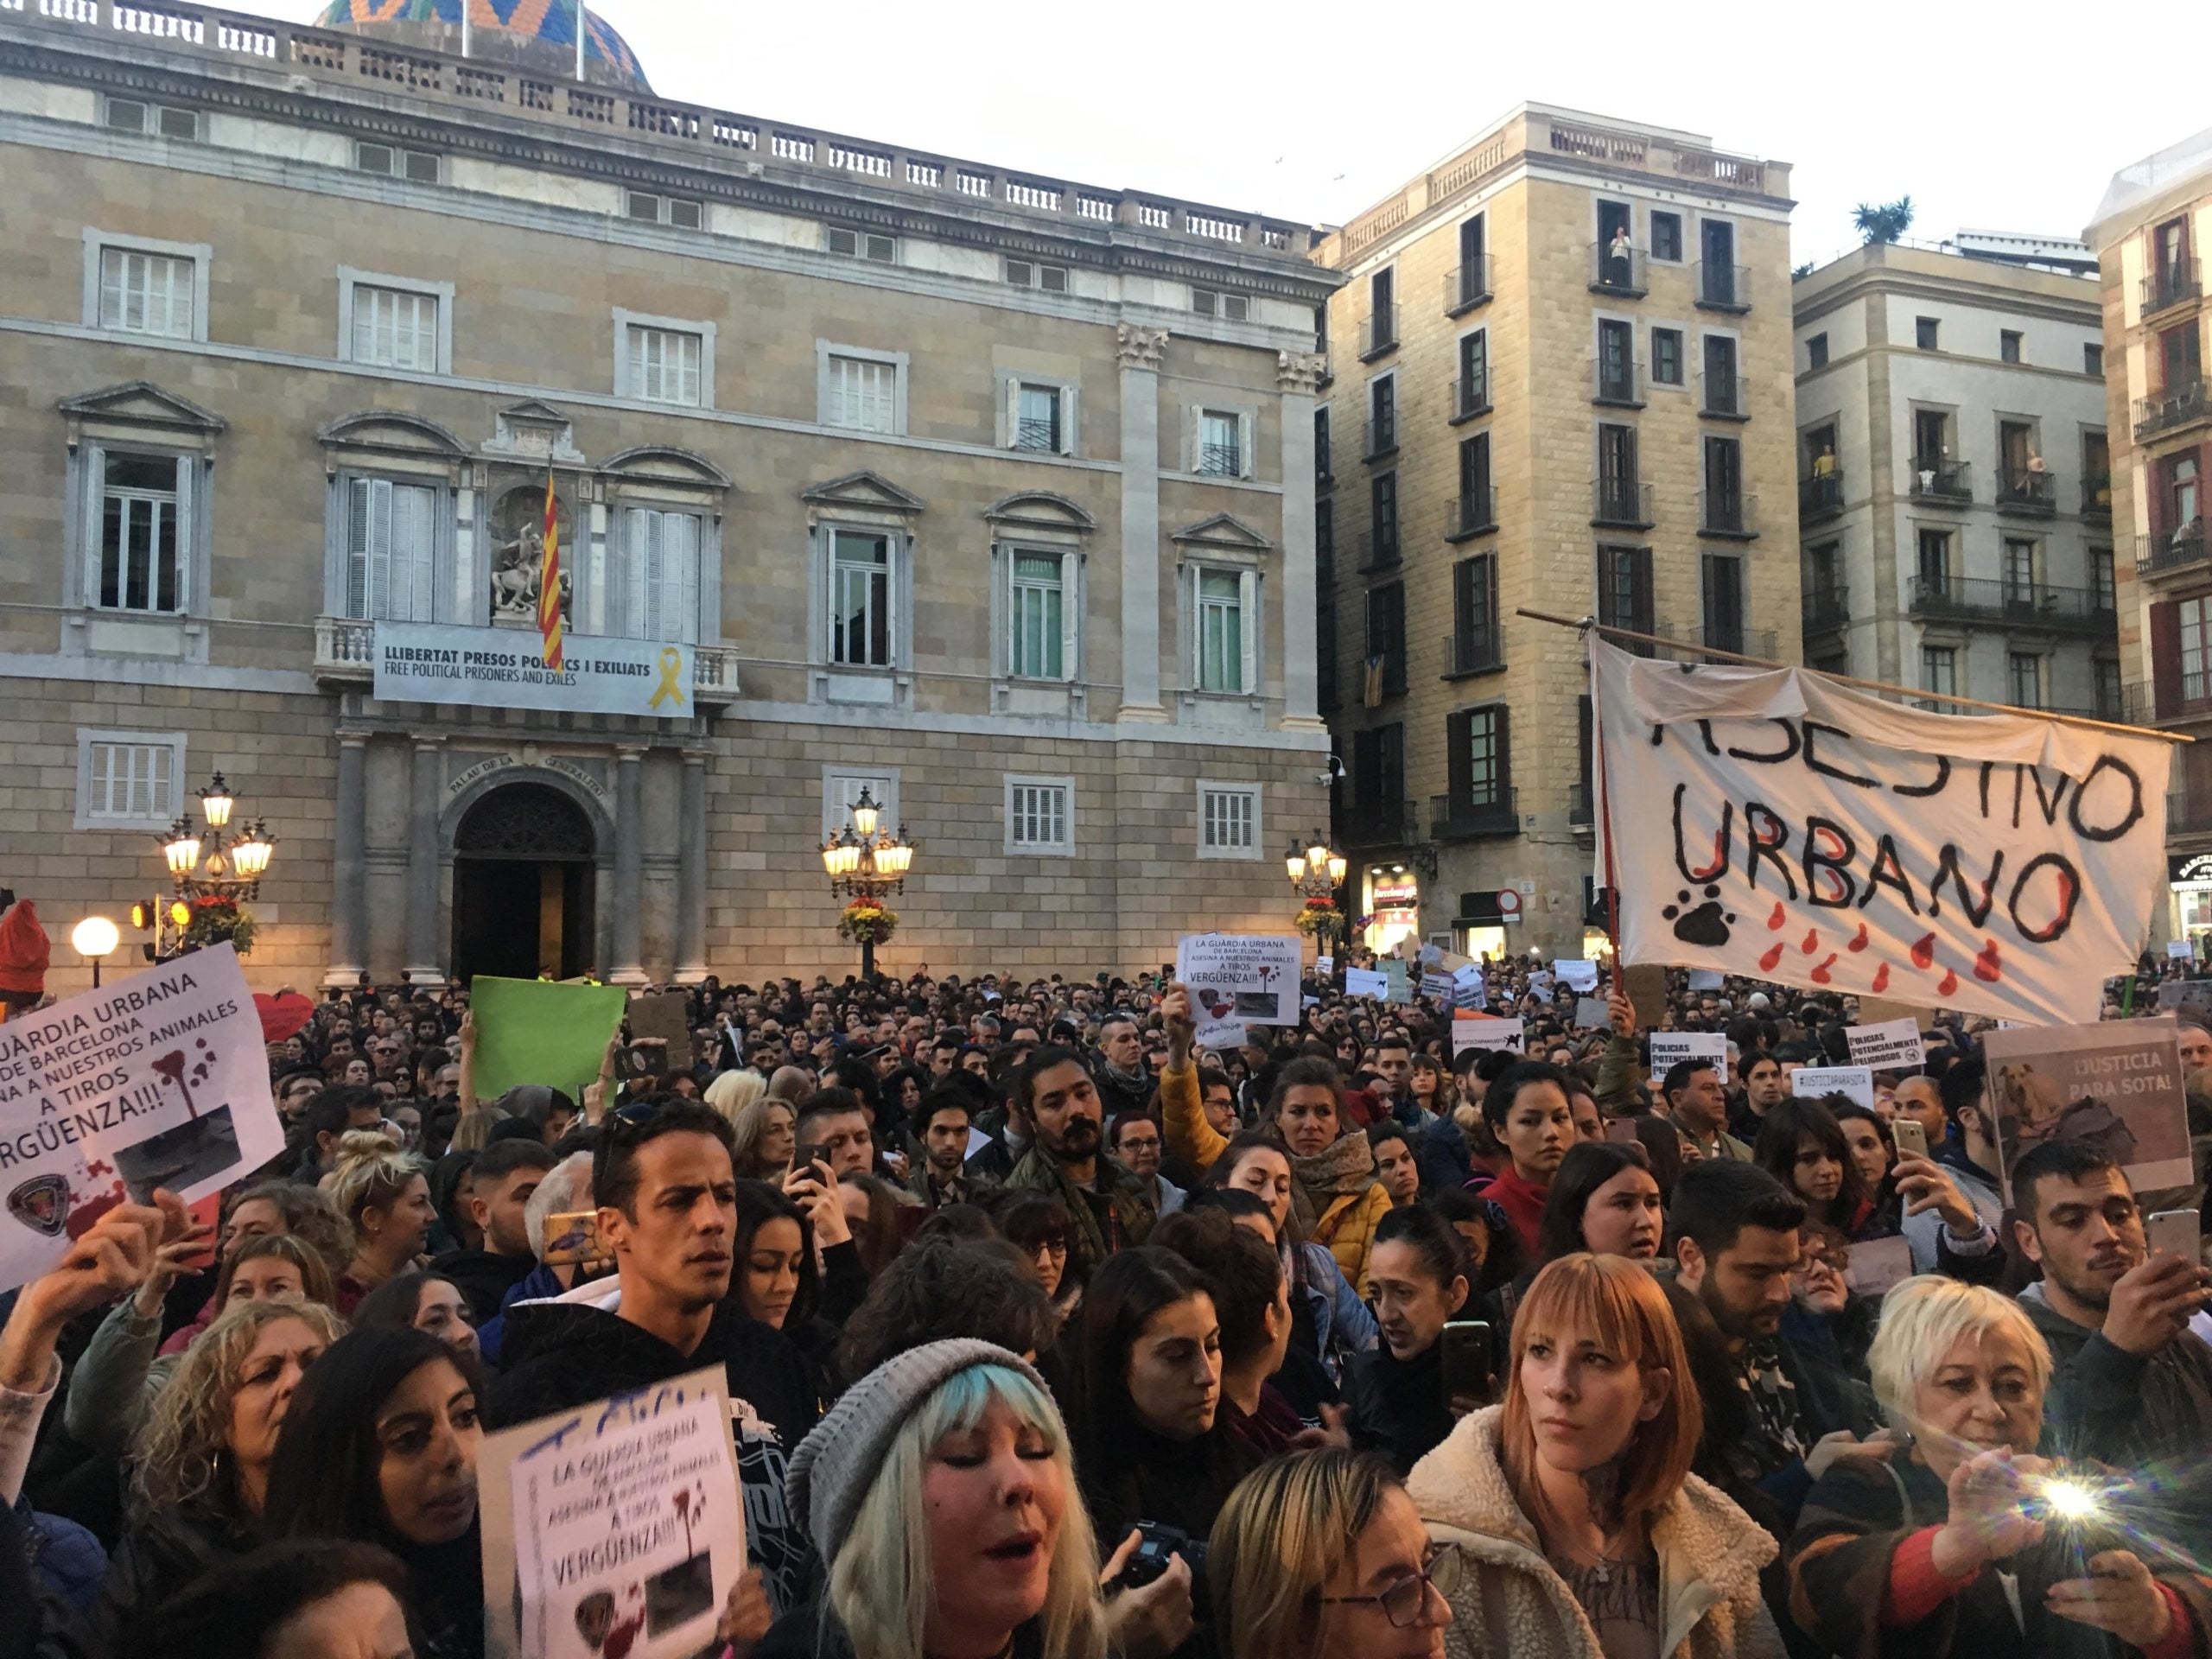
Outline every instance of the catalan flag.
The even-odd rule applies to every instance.
[[[556,503],[552,470],[549,465],[542,543],[543,549],[537,601],[537,621],[543,638],[543,659],[545,668],[556,671],[564,668],[562,585]]]

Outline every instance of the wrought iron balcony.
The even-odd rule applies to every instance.
[[[1357,538],[1358,569],[1362,574],[1395,568],[1400,561],[1400,539],[1395,526],[1380,531],[1371,529],[1361,531]]]
[[[1712,374],[1701,371],[1699,375],[1700,413],[1708,416],[1740,420],[1748,418],[1748,411],[1743,407],[1744,390],[1742,377],[1736,373]]]
[[[1386,416],[1369,419],[1365,423],[1363,459],[1372,461],[1395,453],[1398,447],[1398,422],[1393,413]]]
[[[1491,298],[1489,257],[1485,253],[1446,272],[1444,305],[1446,316],[1455,317],[1484,303]]]
[[[1806,635],[1839,631],[1847,626],[1850,619],[1847,584],[1839,582],[1827,587],[1809,587],[1804,589],[1802,597],[1802,627]]]
[[[2120,719],[2139,725],[2212,717],[2212,672],[2164,674],[2150,682],[2134,682],[2123,688]],[[2196,797],[2208,809],[2212,809],[2212,789],[2199,789]],[[2195,828],[2212,828],[2212,810],[2202,814]],[[2170,818],[2173,804],[2180,791],[2169,794]],[[2170,823],[2169,829],[2182,826]]]
[[[1808,522],[1835,516],[1842,511],[1844,498],[1844,474],[1840,467],[1825,474],[1799,480],[1798,496],[1801,521]]]
[[[2199,376],[2154,395],[2135,400],[2134,429],[2139,442],[2158,434],[2172,431],[2212,418],[2212,388]]]
[[[1580,828],[1591,828],[1594,822],[1594,790],[1592,783],[1578,781],[1570,787],[1567,813],[1570,826]]]
[[[1397,308],[1394,303],[1376,307],[1366,320],[1362,330],[1362,361],[1370,360],[1394,350],[1398,344]]]
[[[2203,563],[2208,556],[2208,545],[2201,520],[2174,532],[2155,531],[2139,543],[2136,568],[2139,577],[2191,569]]]
[[[1758,536],[1758,496],[1738,491],[1723,492],[1707,489],[1699,492],[1699,531],[1701,535],[1749,540]]]
[[[1601,352],[1591,357],[1592,400],[1594,404],[1618,407],[1640,408],[1643,406],[1644,365],[1632,357],[1610,358]]]
[[[1452,632],[1445,636],[1445,658],[1448,666],[1444,677],[1449,679],[1480,675],[1504,667],[1501,631],[1493,626],[1478,631]]]
[[[1655,525],[1656,486],[1630,480],[1601,477],[1592,480],[1593,504],[1592,524],[1602,527],[1649,529]]]
[[[1479,375],[1454,377],[1449,386],[1448,419],[1453,424],[1488,414],[1491,408],[1489,376],[1486,372]]]
[[[1446,539],[1454,543],[1496,531],[1497,524],[1497,494],[1495,486],[1463,491],[1451,504],[1450,525]]]
[[[2109,524],[2112,517],[2111,474],[2107,469],[2086,474],[2083,480],[2082,496],[2082,512],[2085,518]]]
[[[1698,308],[1741,314],[1751,309],[1751,271],[1748,266],[1700,262],[1696,265],[1695,302]]]
[[[1914,616],[1998,622],[2009,626],[2031,626],[2073,632],[2105,632],[2115,626],[2114,613],[2096,589],[1991,579],[1920,575],[1913,577],[1909,607]]]
[[[1417,840],[1414,804],[1409,800],[1391,800],[1381,802],[1352,804],[1339,809],[1335,825],[1345,848],[1360,850],[1407,847]]]
[[[1647,292],[1645,256],[1643,251],[1631,248],[1619,252],[1611,251],[1609,241],[1591,244],[1592,276],[1589,286],[1592,291],[1621,297],[1641,297]]]
[[[1946,457],[1915,457],[1911,463],[1911,494],[1924,499],[1972,501],[1971,463],[1952,461]]]
[[[2200,296],[2201,281],[2195,260],[2185,255],[2173,264],[2158,266],[2141,279],[2141,311],[2145,317]]]
[[[1521,828],[1516,805],[1517,790],[1492,790],[1478,795],[1456,797],[1448,794],[1432,797],[1430,836],[1436,840],[1465,840],[1516,836]]]
[[[1240,445],[1202,443],[1198,448],[1197,472],[1202,476],[1239,477],[1243,472],[1243,459]]]
[[[2031,516],[2050,517],[2056,512],[2056,476],[2047,470],[2007,464],[1999,467],[1996,503],[2000,512]]]
[[[1015,423],[1014,448],[1023,452],[1056,454],[1060,448],[1058,421],[1040,417],[1019,417]]]

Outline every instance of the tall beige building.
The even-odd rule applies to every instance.
[[[2116,585],[2120,649],[2136,715],[2198,739],[2177,752],[2168,819],[2170,901],[2161,937],[2212,941],[2212,555],[2204,533],[2205,481],[2212,463],[2212,388],[2205,378],[2204,252],[2212,244],[2212,129],[2117,172],[2083,237],[2099,254],[2115,530],[2133,551],[2117,560]]]
[[[1521,607],[1600,621],[1700,647],[1797,660],[1800,583],[1796,525],[1788,165],[1717,151],[1706,137],[1527,105],[1323,241],[1315,257],[1351,278],[1328,304],[1329,381],[1317,417],[1320,691],[1343,766],[1335,816],[1370,946],[1448,934],[1458,949],[1579,955],[1596,943],[1586,673],[1577,634],[1515,615]]]

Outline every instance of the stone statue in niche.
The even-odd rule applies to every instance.
[[[491,619],[495,625],[535,626],[543,556],[543,487],[540,485],[516,486],[502,495],[493,518],[490,586]],[[561,550],[560,601],[564,623],[572,621],[574,543],[571,537],[570,517],[556,490],[555,509]]]

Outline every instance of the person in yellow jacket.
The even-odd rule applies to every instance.
[[[1278,1077],[1267,1116],[1290,1164],[1292,1207],[1305,1240],[1329,1248],[1348,1282],[1364,1294],[1368,1259],[1376,1226],[1393,1206],[1387,1191],[1376,1178],[1372,1151],[1366,1136],[1346,1122],[1341,1081],[1334,1066],[1326,1060],[1305,1057],[1286,1065]],[[1193,1057],[1195,1027],[1187,987],[1171,985],[1159,1007],[1169,1039],[1168,1063],[1160,1079],[1163,1131],[1171,1150],[1198,1168],[1210,1169],[1231,1144],[1205,1120]]]

